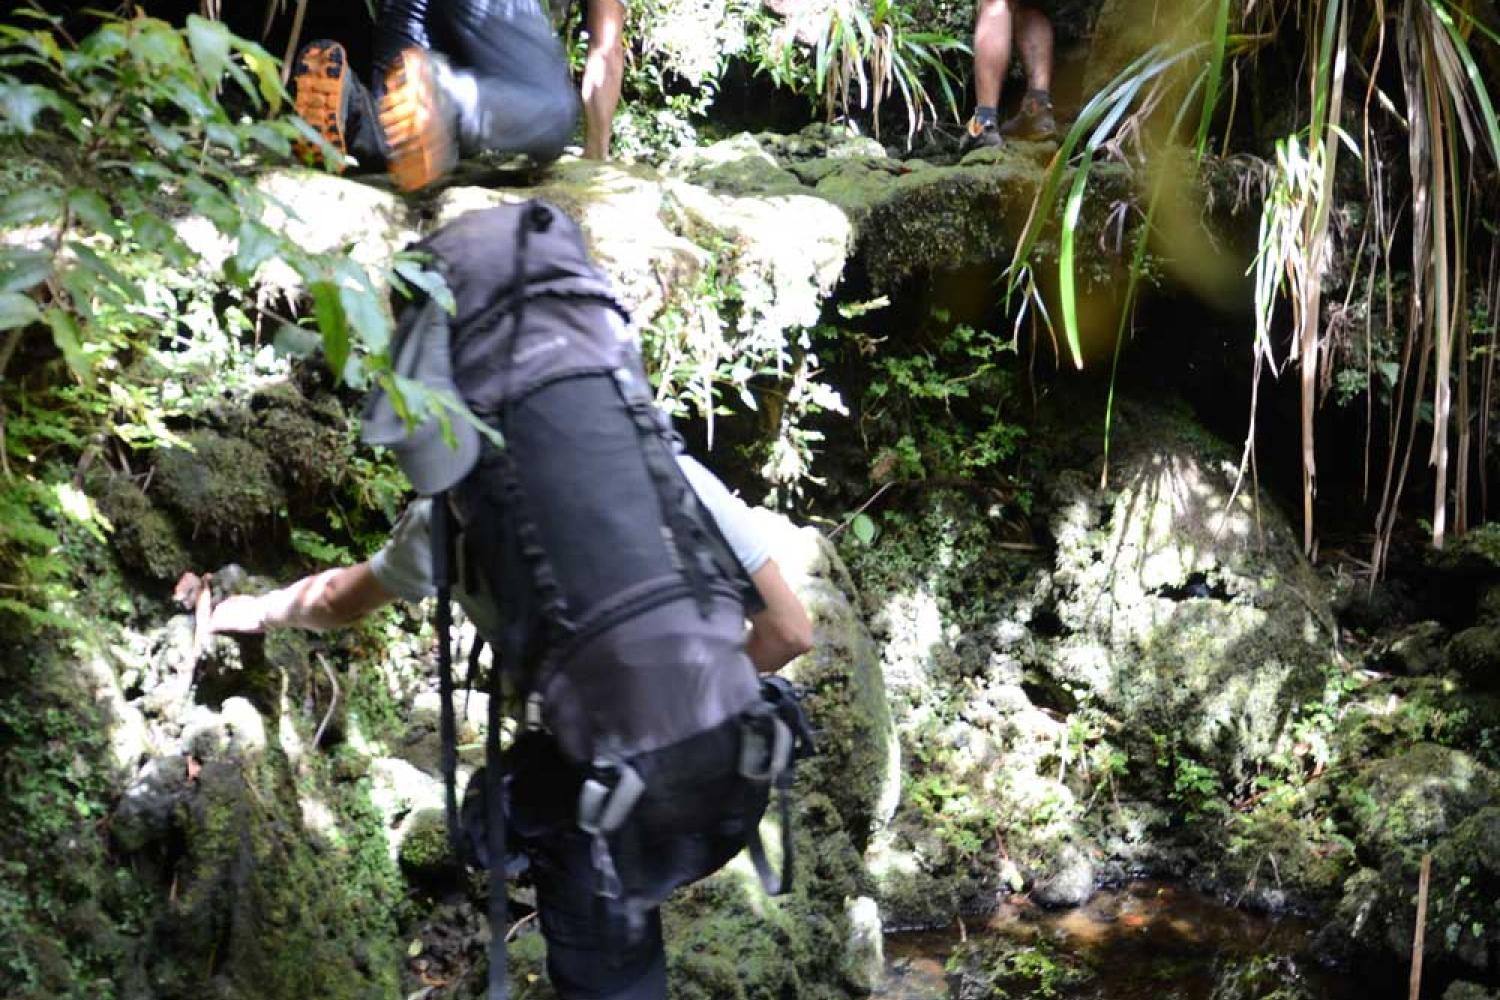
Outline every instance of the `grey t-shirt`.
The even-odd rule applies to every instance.
[[[403,599],[415,601],[434,596],[429,529],[431,500],[423,498],[409,505],[396,525],[388,543],[369,560],[372,572],[385,588]],[[692,488],[714,519],[738,560],[749,574],[758,571],[770,558],[769,544],[757,528],[750,508],[730,491],[716,476],[691,457],[679,454],[677,460]],[[455,586],[453,594],[482,633],[498,626],[498,609],[482,595],[467,594]]]

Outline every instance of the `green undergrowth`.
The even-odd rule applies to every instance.
[[[0,657],[8,664],[34,664],[42,669],[7,670],[0,706],[0,855],[0,967],[7,994],[22,1000],[83,997],[113,998],[119,969],[130,962],[161,898],[110,855],[106,832],[115,792],[109,773],[106,720],[90,707],[89,691],[69,679],[67,664],[76,653],[65,643],[46,643],[31,647],[0,649]]]

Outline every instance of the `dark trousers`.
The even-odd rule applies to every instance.
[[[540,924],[547,947],[547,971],[553,986],[562,1000],[666,1000],[666,966],[659,910],[652,908],[645,916],[644,925],[631,934],[603,919],[597,905],[590,839],[574,824],[578,791],[583,778],[562,756],[548,737],[524,736],[508,754],[508,841],[527,856],[535,885]]]
[[[379,89],[386,68],[408,47],[420,47],[444,54],[452,71],[439,81],[457,113],[460,146],[465,156],[487,150],[503,154],[523,153],[543,162],[555,159],[572,136],[579,106],[564,52],[538,0],[386,0],[376,27],[375,80]],[[363,163],[383,163],[387,153],[374,108],[374,97],[356,82],[350,113],[350,148]]]

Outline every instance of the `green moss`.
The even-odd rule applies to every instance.
[[[425,809],[413,817],[399,847],[399,861],[404,870],[419,878],[453,866],[455,860],[449,848],[446,821],[443,811],[436,809]]]
[[[1453,638],[1448,650],[1450,664],[1474,690],[1500,692],[1500,624],[1473,626],[1461,632]]]
[[[663,908],[672,1000],[778,1000],[791,996],[810,998],[841,995],[840,971],[832,957],[841,954],[848,932],[843,899],[863,890],[860,857],[840,825],[831,801],[813,792],[798,794],[796,842],[798,872],[792,893],[783,897],[767,898],[744,855],[713,877],[681,891]]]
[[[1326,805],[1308,797],[1293,794],[1286,796],[1268,796],[1260,807],[1230,816],[1224,828],[1223,858],[1218,874],[1223,884],[1247,899],[1277,910],[1288,901],[1326,903],[1337,899],[1357,860],[1352,842],[1337,834],[1328,820]]]
[[[1360,844],[1384,854],[1397,854],[1409,860],[1420,856],[1474,811],[1492,802],[1497,794],[1496,776],[1465,753],[1432,744],[1420,744],[1399,755],[1366,765],[1340,789],[1340,802],[1353,818]]]
[[[143,933],[158,892],[110,855],[104,821],[114,800],[108,736],[110,721],[96,706],[75,665],[81,652],[45,638],[23,648],[0,642],[0,792],[0,977],[6,996],[22,1000],[113,999],[120,988],[138,984],[139,935]]]
[[[1055,943],[1039,936],[1028,940],[996,935],[986,935],[958,945],[948,961],[949,976],[959,980],[954,995],[975,1000],[1020,1000],[1034,998],[1053,998],[1095,979],[1095,973],[1080,957],[1062,952]]]
[[[191,560],[172,522],[160,511],[131,479],[119,474],[111,474],[92,485],[90,490],[100,510],[112,525],[111,541],[122,565],[128,570],[158,581],[174,580],[191,567]]]
[[[211,431],[198,431],[185,436],[189,449],[171,448],[158,454],[153,489],[164,505],[173,512],[179,524],[190,530],[193,540],[240,549],[274,523],[286,500],[276,481],[270,461],[262,451],[244,440],[225,437]]]
[[[235,998],[314,996],[331,1000],[385,1000],[399,996],[402,943],[397,930],[405,905],[405,885],[388,853],[383,826],[363,781],[333,787],[312,770],[294,781],[291,768],[274,747],[262,754],[206,761],[197,777],[198,790],[182,819],[187,854],[178,870],[178,893],[159,924],[161,948],[151,971],[161,1000],[211,995]],[[323,804],[334,825],[315,838],[298,820],[304,799]]]
[[[324,513],[329,501],[351,476],[349,440],[345,430],[346,417],[338,403],[330,397],[317,401],[307,399],[290,383],[280,383],[258,393],[250,402],[255,415],[247,430],[247,439],[271,459],[278,481],[293,505],[293,512],[315,517]]]

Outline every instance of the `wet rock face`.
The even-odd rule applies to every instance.
[[[1291,710],[1319,691],[1320,667],[1331,655],[1332,617],[1323,588],[1301,555],[1289,526],[1277,510],[1256,504],[1243,490],[1235,496],[1236,464],[1227,449],[1178,415],[1145,409],[1125,413],[1115,433],[1109,485],[1102,491],[1086,472],[1064,472],[1053,487],[1051,529],[1056,540],[1055,607],[1063,635],[1043,653],[1049,675],[1080,690],[1131,728],[1170,736],[1183,752],[1238,780],[1254,762],[1271,754],[1286,736]]]
[[[1200,876],[1228,846],[1244,856],[1214,870],[1238,894],[1271,909],[1295,904],[1304,892],[1337,893],[1350,861],[1337,839],[1303,826],[1297,816],[1231,814],[1225,800],[1270,754],[1292,752],[1296,717],[1323,694],[1334,652],[1330,604],[1281,515],[1232,495],[1236,468],[1230,451],[1178,413],[1157,404],[1126,404],[1116,415],[1109,483],[1100,489],[1097,467],[1055,473],[1036,514],[1051,528],[1053,546],[997,546],[997,526],[973,498],[935,493],[924,511],[883,516],[884,534],[866,548],[848,545],[877,641],[903,753],[903,799],[894,820],[875,842],[871,862],[886,920],[899,925],[944,923],[957,911],[990,906],[996,893],[1025,891],[1044,906],[1069,907],[1088,901],[1099,882],[1140,872]]]

